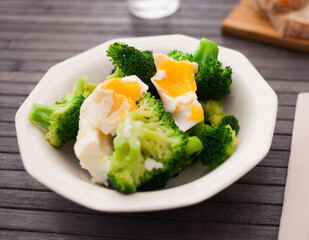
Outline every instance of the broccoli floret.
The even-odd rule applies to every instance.
[[[172,58],[177,61],[184,61],[186,60],[192,62],[193,60],[193,56],[192,54],[184,53],[180,51],[176,50],[174,50],[170,52],[167,55],[171,58]]]
[[[167,171],[155,176],[150,180],[145,183],[142,184],[138,189],[138,191],[148,191],[160,189],[164,187],[167,183],[170,178],[178,176],[184,169],[193,163],[197,161],[197,157],[198,153],[202,151],[203,147],[202,143],[197,137],[193,136],[192,137],[188,137],[186,146],[184,154],[181,160],[176,162],[175,163],[171,168],[170,171]]]
[[[63,104],[68,102],[72,97],[73,96],[84,93],[84,89],[86,81],[87,81],[87,77],[85,76],[80,76],[77,81],[73,89],[72,93],[65,94],[63,95],[61,100],[56,101],[56,104]]]
[[[193,163],[196,162],[197,158],[197,156],[203,149],[203,145],[199,138],[195,136],[189,136],[188,139],[185,150],[185,153],[183,157],[183,160],[178,162],[173,167],[171,171],[170,176],[175,177],[179,175],[184,169]]]
[[[116,42],[109,46],[107,52],[107,56],[111,57],[111,62],[112,60],[117,69],[112,75],[112,77],[120,77],[134,75],[138,76],[145,84],[151,86],[152,84],[150,79],[154,76],[156,72],[156,68],[153,57],[150,51],[143,52],[135,48],[124,43]],[[111,76],[107,77],[111,78]]]
[[[217,60],[210,60],[204,64],[199,64],[199,68],[198,72],[195,76],[197,87],[197,95],[200,100],[207,100],[211,99],[216,100],[220,100],[226,95],[230,93],[230,86],[232,82],[232,70],[229,66],[222,70],[222,63]]]
[[[58,148],[62,146],[69,141],[75,139],[78,131],[79,118],[80,108],[85,98],[83,95],[85,81],[86,81],[84,77],[80,77],[77,82],[75,86],[72,94],[67,94],[63,96],[62,100],[57,101],[55,105],[45,105],[37,103],[33,104],[32,108],[28,115],[28,119],[36,126],[45,132],[45,136],[47,141],[49,141],[51,145]]]
[[[169,177],[161,178],[161,183],[156,182],[152,184],[149,182],[158,175],[162,175],[169,176],[172,167],[182,160],[187,143],[187,139],[181,131],[177,127],[170,113],[165,112],[160,100],[156,99],[149,94],[143,94],[142,98],[138,101],[138,108],[126,114],[123,122],[117,127],[117,135],[114,140],[114,146],[115,150],[111,159],[111,168],[108,174],[109,180],[115,189],[123,193],[127,194],[136,192],[139,187],[142,189],[153,189],[159,187],[163,187],[166,183]],[[147,165],[146,161],[156,165],[156,167],[147,170]]]
[[[72,93],[66,94],[63,95],[61,100],[56,101],[56,104],[63,104],[67,102],[74,96],[80,94],[82,94],[83,95],[85,99],[92,93],[98,84],[93,83],[89,83],[85,84],[87,80],[87,77],[85,76],[80,76],[77,81],[75,85]]]
[[[214,168],[218,166],[231,156],[237,144],[237,139],[235,131],[228,125],[217,127],[212,127],[208,125],[204,124],[197,124],[191,133],[195,135],[202,141],[204,148],[197,157],[202,163],[204,165],[211,168]]]
[[[94,91],[98,84],[91,83],[87,83],[84,88],[83,95],[85,99],[88,98],[89,95]]]
[[[239,124],[237,118],[234,116],[229,114],[225,114],[222,105],[219,101],[210,100],[205,103],[201,102],[204,112],[204,119],[208,120],[211,124],[212,127],[219,127],[227,125],[230,125],[231,127],[236,133],[237,134],[239,130]]]
[[[216,60],[218,55],[219,49],[216,43],[213,42],[205,38],[202,38],[198,47],[195,51],[193,55],[193,61],[198,63],[205,64],[211,59],[214,60]]]
[[[62,146],[69,141],[75,139],[78,131],[79,118],[79,114],[80,108],[85,98],[80,94],[71,97],[66,103],[53,105],[33,104],[32,108],[27,118],[35,125],[45,132],[46,140],[50,142],[51,145],[58,148]]]
[[[164,171],[164,172],[157,174],[159,175],[154,175],[151,179],[143,183],[138,187],[137,191],[151,191],[161,189],[165,187],[167,183],[171,178],[171,175],[169,171]]]
[[[204,38],[201,39],[199,47],[196,50],[193,55],[193,61],[199,63],[199,68],[198,72],[195,76],[197,87],[197,93],[199,100],[207,100],[211,99],[215,100],[219,100],[230,92],[230,86],[232,82],[232,70],[230,67],[222,68],[222,63],[217,60],[219,50],[218,45]]]
[[[153,52],[149,50],[144,50],[146,51],[141,51],[153,59]]]

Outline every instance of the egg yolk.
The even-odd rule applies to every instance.
[[[141,87],[139,83],[134,81],[126,82],[121,80],[121,78],[113,78],[115,79],[110,79],[105,81],[101,86],[102,89],[107,90],[113,90],[113,101],[114,103],[109,114],[110,115],[113,113],[118,111],[123,103],[125,102],[129,103],[130,107],[130,111],[131,111],[137,108],[136,101],[140,98],[141,94]],[[119,113],[123,116],[125,114],[123,113]]]
[[[191,114],[189,120],[196,121],[194,122],[199,122],[203,120],[204,118],[204,114],[203,110],[201,106],[192,106],[191,110]]]
[[[169,96],[174,98],[188,92],[195,92],[197,88],[194,76],[194,68],[190,62],[182,61],[183,62],[178,62],[171,60],[163,60],[162,56],[158,56],[157,63],[157,71],[161,70],[165,71],[166,78],[164,76],[161,80],[153,78],[154,80],[163,91]]]

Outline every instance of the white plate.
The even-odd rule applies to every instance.
[[[165,189],[149,192],[141,192],[130,195],[124,195],[112,190],[91,183],[89,174],[80,167],[72,149],[73,144],[68,144],[64,148],[58,149],[53,148],[44,138],[44,134],[26,119],[33,103],[52,104],[65,93],[71,92],[77,78],[81,75],[87,75],[90,82],[102,82],[112,69],[112,64],[106,56],[106,50],[110,44],[116,41],[124,42],[134,46],[141,50],[151,50],[165,53],[175,49],[185,52],[193,52],[199,44],[199,40],[194,38],[182,35],[167,35],[161,36],[115,39],[104,43],[83,53],[57,64],[48,71],[21,106],[15,117],[17,134],[20,151],[24,165],[29,174],[47,187],[61,195],[83,206],[100,211],[119,212],[150,211],[167,209],[185,206],[197,203],[210,197],[232,184],[260,162],[267,153],[271,145],[275,125],[277,110],[277,96],[245,56],[238,52],[221,46],[218,58],[225,66],[231,66],[233,70],[233,82],[231,86],[231,93],[223,99],[223,103],[225,111],[236,116],[240,124],[240,130],[238,134],[239,142],[235,152],[228,160],[212,171],[198,164],[191,166],[178,176],[170,181]]]

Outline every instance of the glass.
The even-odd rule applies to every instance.
[[[148,19],[157,19],[169,16],[176,12],[178,9],[180,5],[180,0],[127,0],[129,11],[134,15],[141,18]]]

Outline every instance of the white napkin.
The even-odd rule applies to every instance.
[[[287,181],[286,184],[282,214],[280,224],[278,240],[309,240],[309,93],[302,93],[298,95],[295,117],[292,140],[290,157],[289,161]]]

